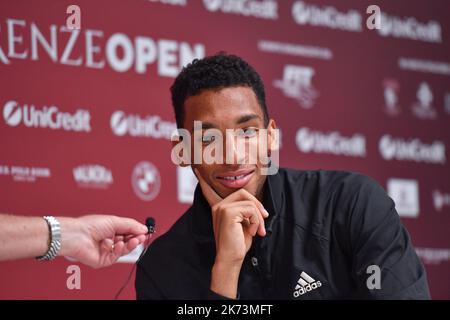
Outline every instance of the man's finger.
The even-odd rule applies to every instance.
[[[247,201],[245,200],[251,201],[257,206],[260,211],[263,218],[268,218],[269,214],[260,201],[246,190],[244,189],[240,189],[229,196],[225,199],[224,200],[225,204],[226,202]]]
[[[101,242],[100,246],[102,251],[104,252],[111,253],[112,249],[112,244],[113,246],[114,242],[112,239],[105,239]]]
[[[124,241],[128,250],[132,251],[133,250],[139,245],[145,242],[147,238],[147,236],[145,235],[141,235],[130,238],[129,238],[125,241]]]
[[[240,189],[240,190],[234,193],[234,197],[241,199],[247,199],[252,201],[257,205],[261,212],[261,213],[265,219],[266,218],[270,215],[269,214],[262,204],[256,197],[246,190],[244,189]]]
[[[114,238],[114,242],[123,241],[125,241],[125,236],[121,235],[116,235]],[[132,235],[130,238],[133,237]]]
[[[130,252],[134,250],[141,242],[137,237],[131,239],[126,242],[126,248],[128,252]]]
[[[257,231],[260,236],[265,236],[266,234],[265,228],[264,219],[260,210],[260,209],[253,201],[249,200],[245,200],[243,201],[238,201],[231,204],[228,206],[237,207],[252,207],[254,210],[258,219],[258,227]]]
[[[249,220],[250,224],[248,227],[248,232],[253,236],[255,236],[258,231],[260,224],[261,226],[260,219],[260,215],[257,209],[253,206],[248,206],[239,208],[240,209],[241,217],[241,222],[244,222],[245,218]]]
[[[203,178],[196,168],[194,168],[194,172],[197,178],[198,179],[204,196],[210,205],[212,207],[219,202],[223,200],[209,185]]]
[[[116,236],[117,235],[135,235],[146,234],[148,230],[148,228],[144,225],[133,219],[129,218],[125,218],[121,217],[111,216],[111,219]]]
[[[125,246],[125,243],[123,241],[119,241],[119,242],[114,243],[113,253],[120,256],[122,253]]]

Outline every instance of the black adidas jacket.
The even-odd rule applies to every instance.
[[[281,169],[277,174],[267,179],[263,204],[270,214],[266,222],[267,235],[262,238],[257,236],[243,264],[238,285],[239,299],[430,299],[425,271],[413,248],[409,235],[401,223],[393,202],[379,185],[370,178],[354,173],[330,171],[300,171]],[[156,239],[138,265],[135,285],[138,299],[197,299],[222,298],[210,291],[210,276],[215,254],[215,244],[213,235],[210,208],[197,185],[193,205],[172,227],[167,233]],[[375,278],[377,265],[381,269],[379,287]]]

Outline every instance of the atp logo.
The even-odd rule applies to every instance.
[[[309,109],[313,107],[317,98],[319,97],[319,93],[312,84],[312,79],[315,74],[315,70],[313,68],[305,66],[288,65],[284,66],[283,79],[278,79],[273,82],[274,87],[280,89],[286,97],[291,98],[297,101],[299,105],[305,109]]]

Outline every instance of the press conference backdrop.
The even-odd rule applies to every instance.
[[[177,169],[170,159],[170,135],[175,126],[170,100],[169,88],[181,67],[192,60],[224,50],[242,56],[258,70],[265,82],[269,111],[281,130],[281,166],[303,169],[333,169],[357,171],[375,178],[396,202],[397,211],[410,233],[417,252],[425,265],[433,298],[450,298],[450,51],[450,3],[446,0],[420,1],[331,1],[222,0],[46,1],[0,0],[0,212],[21,215],[55,215],[78,216],[91,213],[118,214],[144,221],[147,216],[155,216],[157,223],[156,237],[164,233],[189,206],[196,181],[190,171]],[[63,258],[50,263],[27,261],[0,263],[0,298],[111,299],[122,285],[132,267],[133,256],[109,268],[94,270]],[[81,29],[68,29],[66,8],[72,4],[78,5],[81,13]],[[381,29],[368,29],[366,10],[372,4],[381,8]],[[120,298],[135,299],[134,286],[131,282]]]

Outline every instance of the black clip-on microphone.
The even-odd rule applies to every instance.
[[[156,231],[155,224],[156,226],[155,221],[155,219],[153,217],[149,217],[147,218],[145,223],[148,229],[148,234],[152,234]]]
[[[148,238],[144,244],[144,248],[136,261],[133,265],[133,267],[125,283],[119,290],[115,296],[114,300],[117,300],[124,289],[128,284],[135,269],[137,265],[141,259],[145,254],[149,246],[148,244],[149,240],[156,231],[156,223],[154,218],[152,217],[148,217],[145,222],[146,227],[147,226],[148,230],[147,234],[149,235]]]

